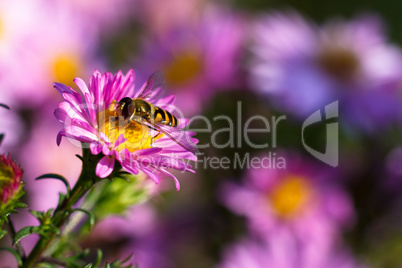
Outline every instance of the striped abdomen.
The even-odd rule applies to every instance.
[[[176,117],[174,116],[169,112],[158,107],[155,107],[154,116],[154,120],[157,122],[168,126],[177,127],[178,121]]]

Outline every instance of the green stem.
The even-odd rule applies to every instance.
[[[56,228],[61,229],[68,219],[70,215],[70,212],[73,207],[91,188],[99,178],[95,174],[95,167],[99,160],[99,156],[93,156],[88,149],[83,149],[83,164],[81,173],[77,182],[72,190],[69,198],[64,200],[55,210],[51,220],[53,224]],[[52,241],[56,238],[57,234],[55,232],[49,231],[46,235],[42,235],[28,256],[26,260],[23,265],[23,268],[29,268],[34,267],[37,262],[41,259],[43,254],[48,248]]]
[[[9,218],[8,221],[9,228],[12,239],[14,239],[15,235],[16,235],[16,231],[12,222],[11,218]],[[25,259],[25,253],[19,242],[15,244],[15,248],[17,249],[18,253],[21,257],[23,259]]]

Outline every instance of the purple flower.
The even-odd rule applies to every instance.
[[[167,22],[170,27],[163,32],[148,36],[143,42],[139,60],[142,70],[162,70],[166,76],[167,84],[174,90],[179,102],[184,104],[180,107],[191,114],[199,113],[206,100],[210,99],[216,89],[232,88],[239,85],[240,70],[239,69],[245,33],[244,24],[238,14],[216,8],[203,10],[201,18],[195,22],[173,25]]]
[[[188,120],[179,117],[178,127],[169,127],[170,135],[166,132],[161,132],[136,120],[130,120],[122,125],[117,113],[116,105],[123,97],[136,98],[145,90],[149,90],[149,97],[145,100],[150,104],[170,112],[174,110],[174,96],[169,96],[159,99],[152,94],[161,88],[155,88],[154,92],[147,86],[157,85],[156,81],[151,79],[138,91],[134,91],[134,71],[130,70],[127,75],[123,75],[120,70],[116,75],[107,72],[102,75],[99,71],[95,71],[90,80],[89,88],[82,79],[78,78],[74,80],[84,97],[70,87],[57,83],[53,84],[65,100],[63,101],[55,111],[56,118],[65,125],[58,135],[56,143],[60,143],[62,136],[67,136],[71,142],[75,140],[87,144],[93,154],[104,153],[96,168],[96,175],[102,178],[109,176],[115,167],[115,159],[119,162],[124,170],[133,174],[137,174],[141,171],[148,175],[155,183],[159,183],[160,179],[156,171],[175,179],[177,190],[180,186],[175,176],[169,172],[167,168],[194,172],[188,162],[197,159],[192,151],[195,147],[196,139],[191,137],[194,133],[180,130],[187,124]]]
[[[308,115],[335,100],[339,100],[341,117],[350,126],[355,125],[362,129],[369,131],[398,119],[401,103],[398,91],[401,74],[401,53],[396,47],[387,43],[379,20],[372,16],[360,17],[348,22],[342,21],[333,21],[321,27],[307,21],[295,13],[283,14],[277,13],[266,16],[257,24],[255,32],[255,43],[253,47],[254,56],[251,73],[251,82],[256,89],[269,95],[274,106],[303,119]]]
[[[292,268],[296,267],[305,268],[363,268],[364,266],[356,262],[348,253],[343,250],[338,250],[334,248],[326,249],[314,244],[307,240],[301,241],[296,240],[289,232],[279,232],[264,241],[255,241],[250,239],[246,239],[228,248],[224,254],[223,261],[216,267],[223,268],[263,268],[267,267],[284,268]]]
[[[284,229],[291,229],[297,237],[314,241],[318,244],[327,245],[338,239],[340,228],[349,226],[353,220],[353,215],[351,203],[347,195],[330,180],[335,176],[326,170],[317,167],[297,155],[287,154],[284,158],[286,162],[286,168],[281,169],[277,168],[268,169],[262,168],[249,170],[246,175],[242,184],[228,183],[222,186],[221,197],[224,204],[235,213],[246,217],[250,229],[253,234],[263,237]]]

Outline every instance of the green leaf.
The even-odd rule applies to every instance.
[[[91,230],[95,224],[95,217],[94,213],[93,213],[90,211],[80,208],[77,208],[70,211],[73,212],[79,211],[87,214],[89,218],[89,222],[90,226],[89,229]]]
[[[0,107],[6,108],[6,109],[10,110],[10,107],[8,105],[1,103],[0,102]]]
[[[13,245],[17,244],[21,239],[29,235],[34,234],[40,234],[41,232],[41,227],[39,226],[28,226],[19,230],[16,234],[13,240]]]
[[[0,214],[0,220],[4,222],[8,222],[8,217],[9,213],[5,214]]]
[[[95,267],[96,267],[100,266],[103,256],[102,250],[98,249],[97,250],[97,255],[96,262],[92,265]]]
[[[13,254],[13,255],[16,259],[17,261],[18,267],[22,267],[23,264],[22,259],[21,257],[15,249],[7,247],[3,247],[5,248],[0,248],[0,250],[4,250],[8,251]]]
[[[59,193],[59,197],[58,206],[61,206],[62,203],[65,199],[66,197],[67,196],[62,193]]]
[[[49,173],[45,174],[36,178],[35,180],[48,179],[56,179],[62,181],[65,185],[67,190],[66,194],[66,197],[69,198],[71,190],[69,183],[67,180],[67,179],[60,175],[52,173]]]
[[[131,254],[121,261],[119,261],[123,264],[129,261],[131,260],[129,259],[132,259],[134,255],[134,253],[131,253]]]
[[[74,155],[78,158],[83,162],[84,162],[84,161],[83,157],[78,154],[76,154]]]
[[[0,239],[2,239],[7,233],[8,232],[4,230],[0,230]]]
[[[14,206],[16,208],[24,208],[28,206],[24,203],[20,202],[16,202]]]
[[[30,212],[33,216],[39,220],[43,218],[44,212],[38,211],[30,210]]]

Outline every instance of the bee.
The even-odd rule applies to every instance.
[[[126,125],[131,121],[134,121],[158,132],[153,138],[154,139],[163,133],[174,141],[188,151],[195,153],[198,151],[193,143],[183,135],[178,127],[178,119],[168,111],[152,104],[149,100],[156,98],[162,94],[165,89],[165,79],[162,72],[155,72],[148,80],[144,87],[140,91],[136,98],[124,97],[116,104],[116,114],[124,120]]]

